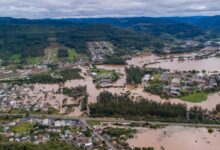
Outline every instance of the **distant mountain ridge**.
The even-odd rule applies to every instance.
[[[54,19],[23,19],[25,18],[18,19],[7,17],[0,17],[0,56],[9,56],[13,54],[20,54],[25,57],[32,56],[42,56],[44,52],[44,48],[48,46],[47,38],[56,36],[58,44],[59,43],[72,48],[75,48],[77,52],[87,52],[86,41],[95,41],[106,40],[111,42],[116,46],[117,52],[121,54],[126,53],[126,51],[139,50],[143,50],[144,48],[148,48],[156,50],[163,50],[164,45],[169,45],[173,43],[173,41],[196,40],[204,41],[214,37],[220,37],[220,16],[195,16],[193,17],[160,17],[156,18],[150,17],[108,18],[90,18],[78,19],[74,18]]]
[[[161,25],[171,25],[180,23],[184,23],[196,26],[200,28],[209,29],[212,31],[216,32],[220,32],[220,16],[193,16],[191,17],[138,17],[118,18],[92,18],[78,19],[70,18],[62,19],[60,20],[65,20],[73,22],[88,23],[102,23],[111,24],[115,26],[125,27],[129,27],[140,24],[144,24]]]
[[[220,34],[220,16],[194,16],[190,17],[134,17],[114,18],[78,18],[80,19],[74,18],[53,19],[48,18],[44,19],[26,19],[24,18],[18,19],[7,17],[0,17],[0,25],[23,24],[36,24],[41,25],[45,24],[60,25],[60,26],[64,25],[81,24],[79,25],[86,24],[110,24],[114,26],[121,27],[129,27],[133,29],[138,29],[137,26],[145,26],[149,25],[150,26],[152,25],[168,27],[169,28],[176,24],[180,24],[184,25],[188,24],[189,27],[197,27],[199,28],[208,29],[215,32],[219,32]]]

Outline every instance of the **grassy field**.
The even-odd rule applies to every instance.
[[[10,128],[10,131],[18,133],[28,132],[33,128],[33,124],[32,124],[28,122],[23,122],[21,123],[20,123],[15,126]]]
[[[71,62],[75,61],[77,57],[77,53],[76,53],[75,49],[68,49],[68,53],[69,57],[68,55],[68,60]]]
[[[88,120],[87,123],[91,126],[100,125],[101,123],[101,121],[95,120]]]
[[[40,63],[42,59],[41,57],[28,57],[27,59],[27,63],[31,65],[35,65]]]
[[[153,75],[153,80],[155,81],[159,81],[160,79],[160,73],[156,73],[154,74]]]
[[[94,68],[89,70],[92,72],[94,72],[98,74],[98,75],[107,74],[111,74],[115,72],[114,70],[108,70],[102,69]]]
[[[136,131],[136,130],[128,128],[129,129],[123,128],[111,128],[111,127],[104,130],[106,131],[103,131],[112,137],[116,137],[117,139],[121,137],[123,135],[124,135],[126,140],[127,139],[130,137],[133,137],[133,135]]]
[[[59,60],[57,55],[58,51],[59,48],[55,48],[49,47],[47,49],[46,47],[44,54],[45,52],[44,60],[46,60],[54,62],[58,62]]]
[[[20,63],[21,59],[21,55],[19,54],[16,54],[12,55],[9,59],[9,60],[12,64],[13,63],[17,64]]]
[[[198,103],[204,101],[206,101],[208,97],[209,93],[207,92],[197,92],[199,93],[194,93],[189,95],[180,97],[181,100],[189,102]]]

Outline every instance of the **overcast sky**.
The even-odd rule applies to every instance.
[[[187,16],[210,15],[220,15],[220,0],[0,0],[0,16],[3,17],[29,18],[74,18],[97,17],[114,17],[137,16]]]

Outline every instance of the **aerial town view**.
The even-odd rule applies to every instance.
[[[142,0],[120,0],[116,1],[110,0],[86,0],[82,1],[76,0],[47,0],[26,1],[10,0],[0,0],[0,7],[0,150],[220,150],[220,144],[220,13],[220,2],[212,0],[169,0],[165,1],[153,0],[146,1]]]

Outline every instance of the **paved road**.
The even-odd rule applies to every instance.
[[[192,123],[183,123],[167,122],[151,121],[142,121],[128,120],[112,118],[99,118],[83,117],[66,116],[60,115],[44,115],[35,114],[31,115],[28,116],[32,117],[37,118],[42,118],[59,119],[69,119],[80,120],[82,119],[86,121],[89,120],[95,120],[103,122],[110,122],[127,123],[145,123],[147,122],[151,124],[166,125],[171,125],[184,126],[201,127],[207,127],[220,128],[220,124],[206,124],[198,123],[200,124]],[[21,114],[0,114],[0,116],[6,115],[7,116],[21,116]]]
[[[109,122],[126,123],[144,123],[148,122],[150,124],[164,125],[177,126],[186,126],[197,127],[201,127],[220,128],[220,124],[204,124],[186,123],[180,123],[162,122],[144,121],[140,121],[128,120],[112,118],[99,118],[81,117],[64,116],[60,115],[29,115],[30,117],[37,118],[42,118],[59,119],[68,119],[79,120],[86,126],[91,130],[93,131],[94,135],[96,135],[101,141],[105,141],[106,144],[110,149],[115,150],[117,149],[107,140],[103,137],[97,132],[93,129],[93,127],[88,124],[87,121],[90,120],[95,120],[103,122]],[[0,114],[0,116],[23,116],[25,115],[15,114]]]
[[[91,130],[92,130],[95,135],[102,141],[105,141],[105,144],[110,148],[113,150],[117,150],[116,149],[109,141],[102,137],[99,133],[92,129],[94,128],[88,124],[86,119],[80,119],[82,123],[86,126]]]

